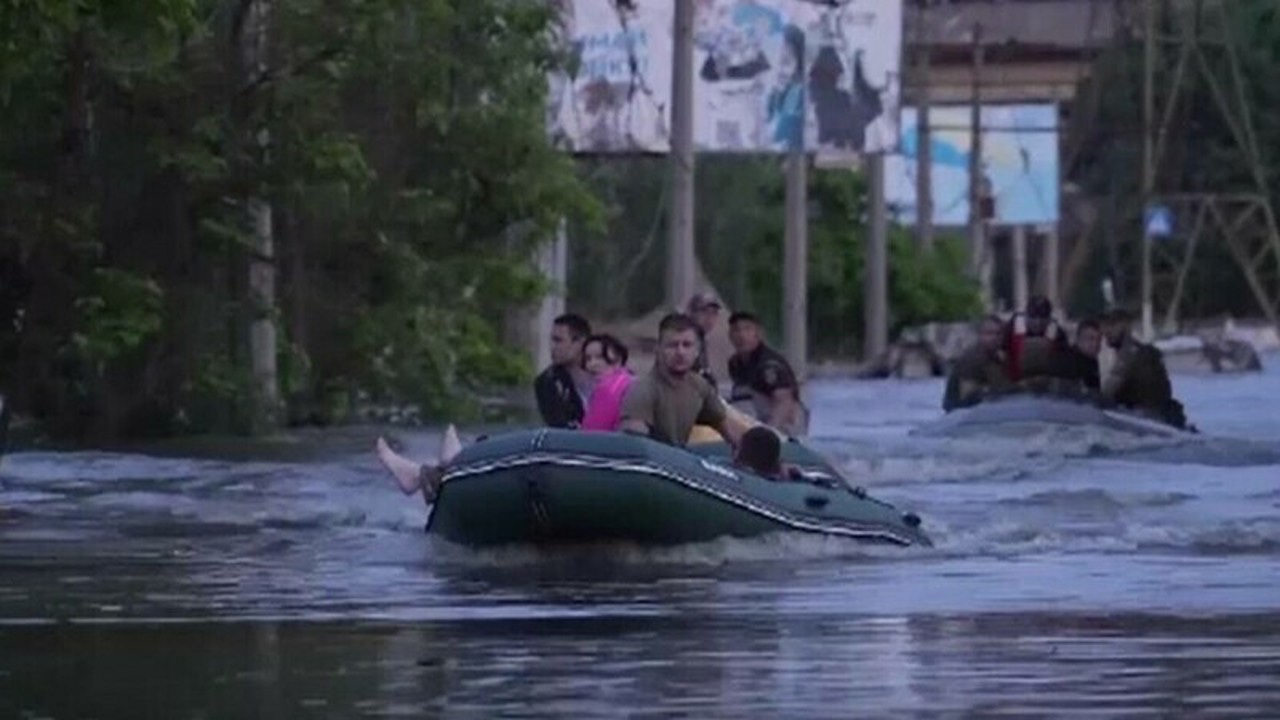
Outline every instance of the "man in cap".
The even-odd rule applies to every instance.
[[[1131,332],[1133,317],[1128,311],[1114,307],[1103,315],[1100,324],[1105,341],[1115,352],[1115,359],[1107,375],[1101,379],[1101,393],[1104,400],[1159,420],[1177,428],[1189,429],[1182,404],[1173,397],[1171,381],[1159,349],[1136,339]]]
[[[714,328],[719,319],[720,314],[723,308],[721,303],[714,293],[706,291],[696,293],[689,301],[687,307],[687,315],[693,319],[698,327],[699,353],[694,366],[694,371],[708,381],[713,388],[718,388],[718,382],[710,370],[707,352],[707,337]]]
[[[740,311],[730,315],[730,336],[735,352],[728,365],[729,374],[732,381],[731,402],[749,401],[757,418],[793,437],[802,437],[808,433],[808,412],[801,400],[798,380],[792,368],[784,356],[763,342],[761,320],[752,313]]]
[[[1050,301],[1042,296],[1034,296],[1029,299],[1024,313],[1015,313],[1008,323],[1005,335],[1005,347],[1006,369],[1010,382],[1019,383],[1030,380],[1060,377],[1064,375],[1064,359],[1071,348],[1066,334],[1052,318],[1053,307]]]

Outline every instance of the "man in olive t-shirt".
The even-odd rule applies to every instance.
[[[700,349],[698,327],[693,319],[684,314],[672,314],[663,318],[659,327],[658,351],[653,370],[632,383],[622,403],[620,429],[625,432],[644,435],[664,443],[684,447],[695,424],[704,424],[715,428],[735,448],[739,440],[737,431],[728,424],[725,408],[715,389],[693,369]]]

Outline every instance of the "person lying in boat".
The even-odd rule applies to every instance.
[[[730,316],[730,339],[736,351],[729,361],[728,368],[733,385],[730,398],[731,403],[749,399],[758,419],[794,437],[801,437],[807,433],[808,412],[800,397],[799,383],[787,359],[762,340],[762,325],[758,317],[748,312],[738,311]]]
[[[1015,384],[1030,379],[1064,377],[1064,366],[1070,347],[1066,334],[1052,318],[1053,307],[1051,302],[1043,296],[1033,296],[1028,301],[1025,312],[1013,314],[1005,328],[1004,349],[1007,377]]]
[[[394,452],[384,438],[379,437],[376,443],[376,453],[380,461],[396,480],[398,486],[406,496],[421,492],[424,502],[428,504],[434,503],[447,466],[461,451],[461,444],[454,426],[450,424],[446,429],[442,439],[441,448],[435,463],[418,463]]]
[[[764,426],[756,426],[743,433],[741,440],[734,453],[733,458],[734,465],[741,469],[769,479],[780,480],[789,479],[781,460],[782,454],[781,440],[776,432]]]
[[[554,319],[551,334],[551,354],[552,364],[536,377],[534,384],[535,395],[539,412],[546,426],[560,428],[580,428],[585,412],[585,399],[588,395],[591,384],[589,375],[582,367],[582,346],[591,333],[590,324],[578,314],[566,313]]]
[[[685,447],[695,423],[714,427],[734,448],[738,445],[741,433],[734,423],[729,422],[725,406],[710,383],[694,370],[700,347],[697,323],[687,315],[672,312],[660,321],[657,354],[652,371],[636,379],[629,387],[622,403],[620,431],[642,435],[674,446]]]
[[[583,345],[582,367],[594,378],[594,385],[582,422],[582,429],[586,431],[617,431],[621,422],[621,407],[623,399],[634,378],[632,372],[626,367],[629,354],[625,345],[613,335],[603,334],[590,336]]]
[[[956,361],[948,378],[943,400],[943,409],[947,412],[977,404],[990,395],[1007,390],[1010,384],[1007,374],[1002,341],[1003,323],[999,317],[990,314],[979,321],[977,342],[962,354]]]
[[[1109,371],[1101,382],[1101,394],[1104,401],[1142,414],[1177,428],[1195,430],[1188,424],[1182,404],[1173,397],[1171,381],[1161,353],[1158,348],[1138,340],[1132,334],[1132,314],[1116,307],[1104,314],[1101,323],[1101,331],[1107,343],[1115,352],[1115,359]]]

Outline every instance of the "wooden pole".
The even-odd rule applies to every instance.
[[[917,206],[916,239],[919,248],[924,251],[931,251],[933,243],[933,205],[931,171],[932,167],[931,126],[931,100],[930,96],[931,64],[927,15],[929,0],[925,0],[918,9],[916,93],[917,101],[917,153],[916,192]]]
[[[1015,310],[1025,310],[1029,297],[1027,255],[1027,246],[1026,227],[1020,224],[1013,227],[1012,238],[1012,273],[1014,285],[1014,295],[1013,302]]]
[[[1141,329],[1143,339],[1148,342],[1154,337],[1153,323],[1152,238],[1146,227],[1146,212],[1151,206],[1154,194],[1155,168],[1154,146],[1155,120],[1154,76],[1156,60],[1156,10],[1154,0],[1144,0],[1144,71],[1143,94],[1143,157],[1141,194],[1142,198],[1141,293]]]
[[[675,0],[672,67],[673,71],[671,147],[669,161],[672,174],[667,256],[667,302],[670,307],[682,309],[696,290],[696,258],[694,232],[695,204],[695,158],[693,138],[694,127],[693,50],[694,0]]]
[[[985,220],[982,215],[983,181],[982,163],[983,143],[981,114],[982,104],[981,90],[984,53],[982,41],[983,31],[981,24],[975,23],[972,30],[971,64],[971,104],[970,123],[971,147],[968,165],[969,179],[969,236],[970,272],[981,283],[984,309],[988,311],[992,308],[992,296],[989,278],[987,238]]]
[[[803,380],[807,373],[807,295],[808,287],[807,258],[808,254],[807,221],[808,200],[807,193],[807,157],[802,147],[790,152],[786,161],[784,247],[784,281],[783,324],[785,352],[798,380]]]
[[[888,217],[885,193],[884,155],[878,153],[867,157],[868,178],[870,186],[870,207],[871,213],[865,267],[864,294],[865,329],[864,342],[864,361],[874,361],[883,356],[888,347]]]

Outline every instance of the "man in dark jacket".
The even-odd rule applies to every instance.
[[[1077,327],[1075,345],[1066,353],[1063,365],[1063,379],[1080,384],[1086,390],[1095,393],[1100,392],[1100,382],[1098,356],[1101,349],[1101,331],[1098,321],[1091,319],[1081,320]]]
[[[1115,360],[1108,374],[1100,383],[1103,399],[1121,407],[1131,409],[1175,427],[1189,429],[1182,404],[1173,397],[1171,382],[1160,349],[1135,339],[1131,333],[1132,315],[1123,309],[1113,309],[1104,315],[1101,324],[1102,333],[1107,343],[1115,352]]]
[[[583,344],[592,331],[589,324],[582,316],[572,313],[567,313],[556,318],[553,322],[551,337],[551,356],[552,364],[535,379],[534,387],[538,408],[544,422],[548,427],[563,428],[578,428],[585,414],[586,399],[590,391],[590,381],[582,367],[581,360]]]
[[[1002,348],[1003,324],[999,317],[991,315],[980,320],[978,328],[978,341],[957,359],[948,378],[943,401],[943,409],[947,412],[979,403],[989,394],[1007,389],[1010,384],[1006,371],[1004,352]]]
[[[763,340],[761,322],[757,316],[747,312],[735,312],[730,318],[730,338],[736,351],[727,366],[733,385],[730,402],[750,401],[755,414],[758,419],[794,437],[802,437],[808,433],[808,411],[801,400],[799,384],[793,369],[783,355],[767,345]]]

